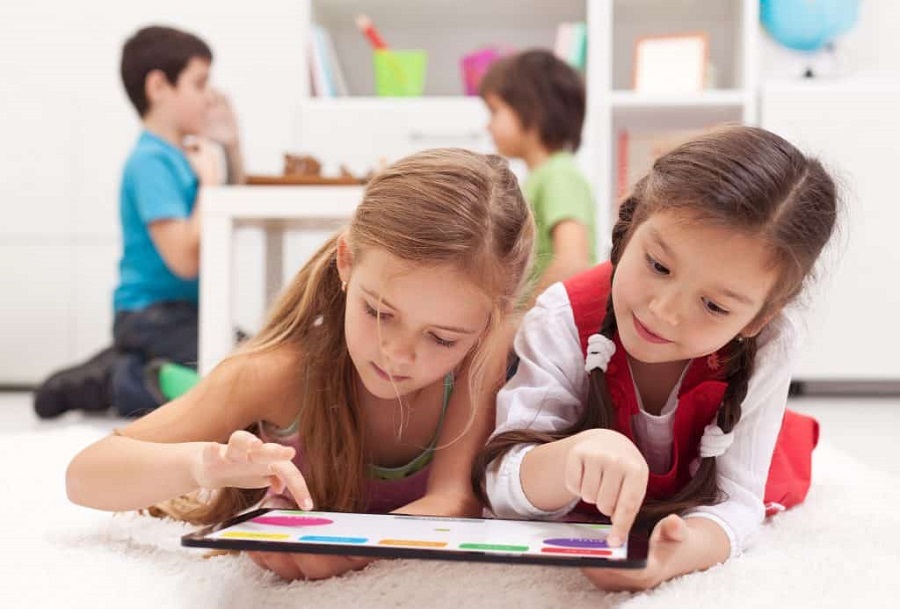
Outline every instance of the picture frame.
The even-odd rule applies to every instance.
[[[690,93],[702,91],[705,87],[709,57],[709,36],[704,32],[693,32],[674,34],[641,36],[635,42],[633,74],[633,87],[636,92],[647,93],[670,94]]]

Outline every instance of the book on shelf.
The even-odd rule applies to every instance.
[[[580,71],[585,70],[587,47],[587,28],[585,22],[563,22],[558,25],[554,47],[554,54]]]
[[[309,69],[313,95],[321,97],[347,96],[348,92],[345,78],[339,62],[332,38],[328,30],[317,24],[313,24],[308,47]]]

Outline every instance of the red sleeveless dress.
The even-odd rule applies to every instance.
[[[678,395],[678,406],[674,415],[671,463],[669,471],[661,474],[650,473],[646,497],[650,499],[664,499],[673,495],[692,478],[688,467],[698,456],[701,437],[706,426],[713,422],[727,386],[717,365],[715,355],[693,360],[685,373]],[[818,422],[810,417],[786,410],[771,462],[764,497],[767,515],[792,507],[804,499],[810,486],[812,452],[818,441]],[[611,285],[611,263],[605,262],[564,282],[571,306],[582,349],[586,353],[588,337],[599,330],[606,312],[606,304]],[[617,348],[608,366],[606,379],[615,412],[614,429],[635,441],[631,423],[632,417],[640,411],[624,349],[617,334],[614,339]],[[585,505],[575,509],[596,513],[596,507]]]

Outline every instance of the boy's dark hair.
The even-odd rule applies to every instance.
[[[195,35],[169,27],[159,26],[149,26],[139,30],[127,40],[123,46],[120,69],[122,79],[127,95],[140,116],[145,116],[149,109],[149,103],[146,97],[145,86],[147,75],[154,70],[161,70],[170,84],[175,85],[179,76],[192,58],[199,58],[212,62],[212,51],[204,41]]]
[[[580,147],[582,128],[585,116],[585,88],[583,80],[579,72],[547,50],[537,49],[522,52],[499,60],[492,64],[480,83],[480,95],[483,99],[489,94],[495,94],[515,111],[525,129],[536,127],[542,142],[551,152],[567,148],[574,152]]]

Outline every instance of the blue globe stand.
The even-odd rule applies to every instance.
[[[816,76],[812,60],[814,54],[823,52],[835,55],[835,38],[851,29],[858,19],[859,9],[859,0],[760,0],[760,19],[767,32],[780,44],[790,49],[809,55],[810,61],[803,74],[808,79]]]

